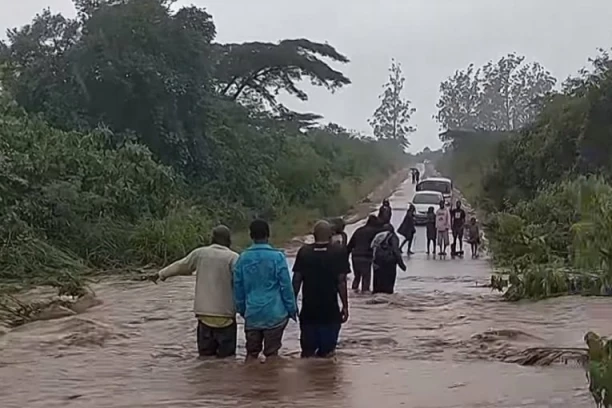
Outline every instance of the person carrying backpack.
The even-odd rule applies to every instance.
[[[398,266],[404,271],[406,271],[406,266],[403,261],[399,247],[399,239],[395,233],[393,226],[390,224],[385,224],[382,232],[378,233],[374,238],[371,246],[373,250],[373,294],[380,293],[393,294],[397,273]]]

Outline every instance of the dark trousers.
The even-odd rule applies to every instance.
[[[380,293],[393,294],[397,273],[397,264],[386,264],[378,265],[374,264],[373,294]]]
[[[237,325],[235,319],[230,326],[221,328],[210,327],[198,320],[197,331],[197,343],[199,355],[203,357],[206,356],[216,356],[221,358],[234,356],[236,351],[237,335]]]
[[[352,290],[358,290],[361,282],[361,288],[362,292],[370,291],[371,278],[372,274],[371,270],[372,268],[372,262],[371,258],[354,256],[352,258],[352,262],[354,274],[354,279],[352,283]]]
[[[463,250],[463,235],[464,231],[463,228],[457,228],[452,231],[453,239],[453,244],[454,252],[462,252]]]
[[[341,324],[318,324],[300,323],[300,334],[301,358],[315,357],[328,357],[336,350]]]
[[[257,358],[262,351],[263,351],[264,356],[268,357],[276,355],[282,346],[282,338],[288,321],[286,320],[282,323],[275,327],[267,329],[245,329],[246,345],[246,351],[248,356]]]

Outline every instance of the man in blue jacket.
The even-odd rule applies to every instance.
[[[250,234],[253,244],[239,256],[234,269],[234,294],[237,312],[245,319],[245,329],[247,360],[257,360],[262,350],[266,359],[277,356],[282,344],[282,337],[289,318],[296,320],[297,308],[286,258],[283,252],[272,247],[268,242],[270,234],[270,229],[268,223],[262,220],[254,220],[250,226]]]

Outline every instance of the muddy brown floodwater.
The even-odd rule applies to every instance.
[[[161,284],[110,282],[95,287],[104,304],[80,315],[58,320],[28,324],[0,337],[0,407],[178,407],[381,407],[592,407],[583,369],[575,365],[557,365],[544,368],[524,367],[499,361],[501,357],[538,345],[581,347],[584,333],[591,329],[608,335],[611,331],[612,302],[607,299],[568,297],[533,303],[508,304],[482,285],[488,281],[490,270],[485,260],[435,260],[426,258],[424,231],[419,228],[415,245],[416,254],[407,262],[408,270],[398,274],[397,294],[387,297],[351,296],[351,320],[343,327],[338,355],[335,361],[303,361],[298,358],[298,326],[291,322],[285,335],[284,360],[271,364],[243,365],[244,335],[239,338],[239,358],[231,361],[201,361],[196,358],[195,337],[195,320],[192,314],[193,278],[179,278]],[[413,192],[412,184],[405,183],[392,195],[393,223],[398,226]]]

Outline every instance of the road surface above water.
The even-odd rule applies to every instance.
[[[407,272],[399,272],[395,296],[351,296],[350,321],[343,327],[338,355],[335,361],[302,360],[298,358],[298,325],[291,322],[285,335],[282,361],[266,364],[243,365],[244,335],[240,332],[238,358],[230,361],[198,361],[195,344],[195,320],[192,314],[193,278],[177,278],[158,285],[147,283],[108,282],[95,288],[104,304],[78,316],[23,326],[0,338],[0,407],[270,407],[458,407],[592,407],[583,369],[574,365],[561,365],[543,368],[527,367],[499,362],[499,357],[536,345],[583,347],[583,333],[592,329],[608,335],[611,331],[612,302],[607,299],[568,297],[533,303],[510,304],[501,301],[499,295],[479,286],[489,281],[490,268],[484,260],[428,259],[425,253],[425,231],[419,228]],[[392,195],[393,223],[399,226],[414,187],[406,182]],[[359,224],[348,227],[349,235]]]

